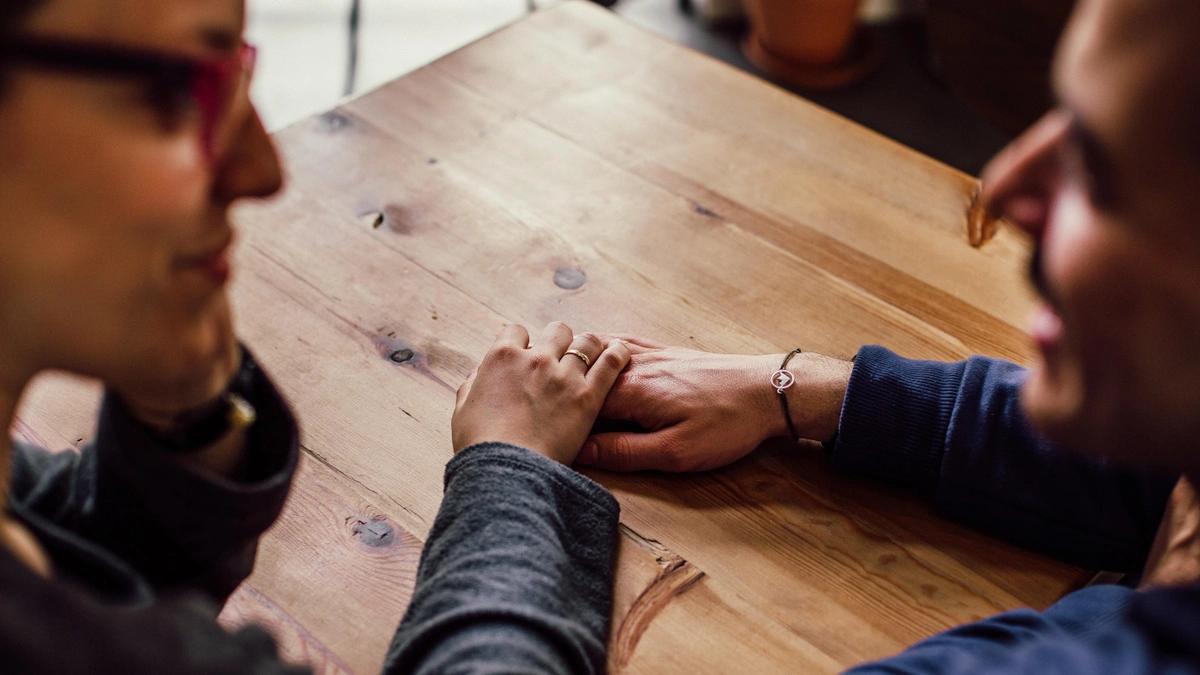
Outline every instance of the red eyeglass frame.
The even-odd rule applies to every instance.
[[[147,78],[159,85],[186,88],[196,104],[201,120],[201,144],[207,160],[213,161],[216,156],[217,132],[223,116],[229,111],[242,85],[251,79],[257,62],[257,47],[245,42],[228,55],[206,58],[145,49],[60,38],[33,36],[11,36],[0,42],[0,63],[20,65],[92,77]]]

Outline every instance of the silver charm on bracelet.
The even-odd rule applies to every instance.
[[[776,388],[778,394],[783,394],[783,392],[794,384],[795,380],[795,375],[789,370],[785,369],[781,369],[774,372],[771,377],[771,385]]]

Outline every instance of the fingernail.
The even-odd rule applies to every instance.
[[[598,447],[594,441],[589,440],[584,445],[580,454],[580,459],[586,461],[593,461],[596,455]]]

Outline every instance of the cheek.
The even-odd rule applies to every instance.
[[[106,202],[110,213],[132,233],[176,243],[196,237],[195,230],[201,226],[208,193],[208,176],[191,139],[182,138],[168,142],[146,142],[108,149],[116,151],[106,153],[106,162],[99,168],[108,174]]]
[[[0,206],[6,213],[0,229],[6,244],[0,252],[1,299],[11,315],[25,317],[21,326],[47,359],[62,364],[66,358],[77,370],[92,371],[124,352],[169,338],[179,310],[170,264],[173,257],[194,247],[209,222],[209,175],[195,139],[111,123],[104,116],[78,113],[75,120],[65,118],[67,106],[48,106],[35,91],[21,100],[29,105],[11,104],[3,114],[5,155],[0,173]]]
[[[1094,340],[1110,334],[1111,330],[1123,324],[1119,309],[1127,305],[1137,287],[1131,283],[1130,274],[1137,272],[1138,258],[1132,254],[1131,243],[1118,227],[1105,221],[1079,196],[1069,194],[1058,200],[1054,208],[1052,225],[1044,241],[1044,260],[1045,272],[1050,289],[1061,310],[1075,344],[1083,339]]]
[[[1049,286],[1059,302],[1067,331],[1067,351],[1064,366],[1075,386],[1070,398],[1073,423],[1090,445],[1118,455],[1146,445],[1148,438],[1166,445],[1169,431],[1182,425],[1200,431],[1200,413],[1194,410],[1194,394],[1176,395],[1173,385],[1184,382],[1192,393],[1200,384],[1200,360],[1195,355],[1200,333],[1200,276],[1195,271],[1195,261],[1184,261],[1177,250],[1155,244],[1135,222],[1114,222],[1090,210],[1084,202],[1066,199],[1055,211],[1055,221],[1045,240],[1044,261]]]
[[[195,241],[203,220],[205,176],[189,158],[189,151],[175,144],[128,144],[119,151],[110,145],[100,149],[85,162],[78,162],[62,170],[68,178],[55,186],[59,195],[48,195],[53,212],[47,215],[60,235],[56,250],[64,276],[82,277],[62,280],[75,286],[83,297],[101,306],[116,304],[126,314],[160,303],[170,278],[172,260],[188,242]]]
[[[197,161],[191,143],[148,143],[130,144],[112,159],[114,176],[103,207],[108,215],[108,227],[101,235],[106,241],[105,248],[118,263],[105,266],[100,275],[109,285],[112,294],[105,299],[116,304],[113,310],[129,316],[141,329],[134,335],[124,335],[121,340],[135,342],[161,339],[179,311],[178,280],[173,264],[179,254],[192,252],[198,242],[206,241],[204,229],[211,226],[207,218],[208,179],[205,170]]]
[[[1068,192],[1061,195],[1054,205],[1048,230],[1043,241],[1043,267],[1049,290],[1064,323],[1065,332],[1062,350],[1055,359],[1063,394],[1071,400],[1060,402],[1064,407],[1093,420],[1115,405],[1119,389],[1119,371],[1129,363],[1119,364],[1126,355],[1123,346],[1130,342],[1131,319],[1128,312],[1136,310],[1137,284],[1130,279],[1137,275],[1138,261],[1121,229],[1107,222],[1093,210],[1082,196]]]
[[[100,252],[110,262],[144,259],[153,248],[163,249],[193,234],[187,229],[198,226],[209,182],[196,140],[184,135],[165,135],[158,129],[133,126],[81,106],[78,113],[54,100],[55,95],[66,96],[71,90],[49,86],[29,88],[20,105],[11,106],[4,117],[6,154],[5,173],[18,190],[11,201],[5,194],[5,209],[16,209],[54,242],[57,259],[70,263],[75,256],[86,255],[92,262]]]
[[[194,205],[199,197],[204,180],[205,166],[197,138],[191,132],[165,133],[154,118],[107,91],[79,90],[69,82],[50,81],[29,86],[12,122],[21,129],[24,164],[38,171],[38,177],[48,184],[57,182],[67,192],[88,200],[93,208],[107,207],[111,214],[169,212]],[[138,222],[139,218],[125,218],[130,222]]]

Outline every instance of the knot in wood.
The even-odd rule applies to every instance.
[[[357,535],[364,544],[374,547],[381,547],[392,543],[394,536],[393,528],[383,519],[373,519],[369,521],[358,521],[353,528],[353,533]]]
[[[385,221],[385,216],[382,212],[376,211],[368,211],[358,215],[360,222],[373,229],[377,229],[383,225]]]
[[[583,286],[586,282],[587,278],[585,273],[582,269],[575,267],[560,267],[555,270],[553,279],[555,284],[559,287],[568,290],[574,290]]]
[[[319,119],[322,130],[333,133],[341,130],[350,125],[350,119],[344,114],[334,111],[330,111],[321,115]]]

